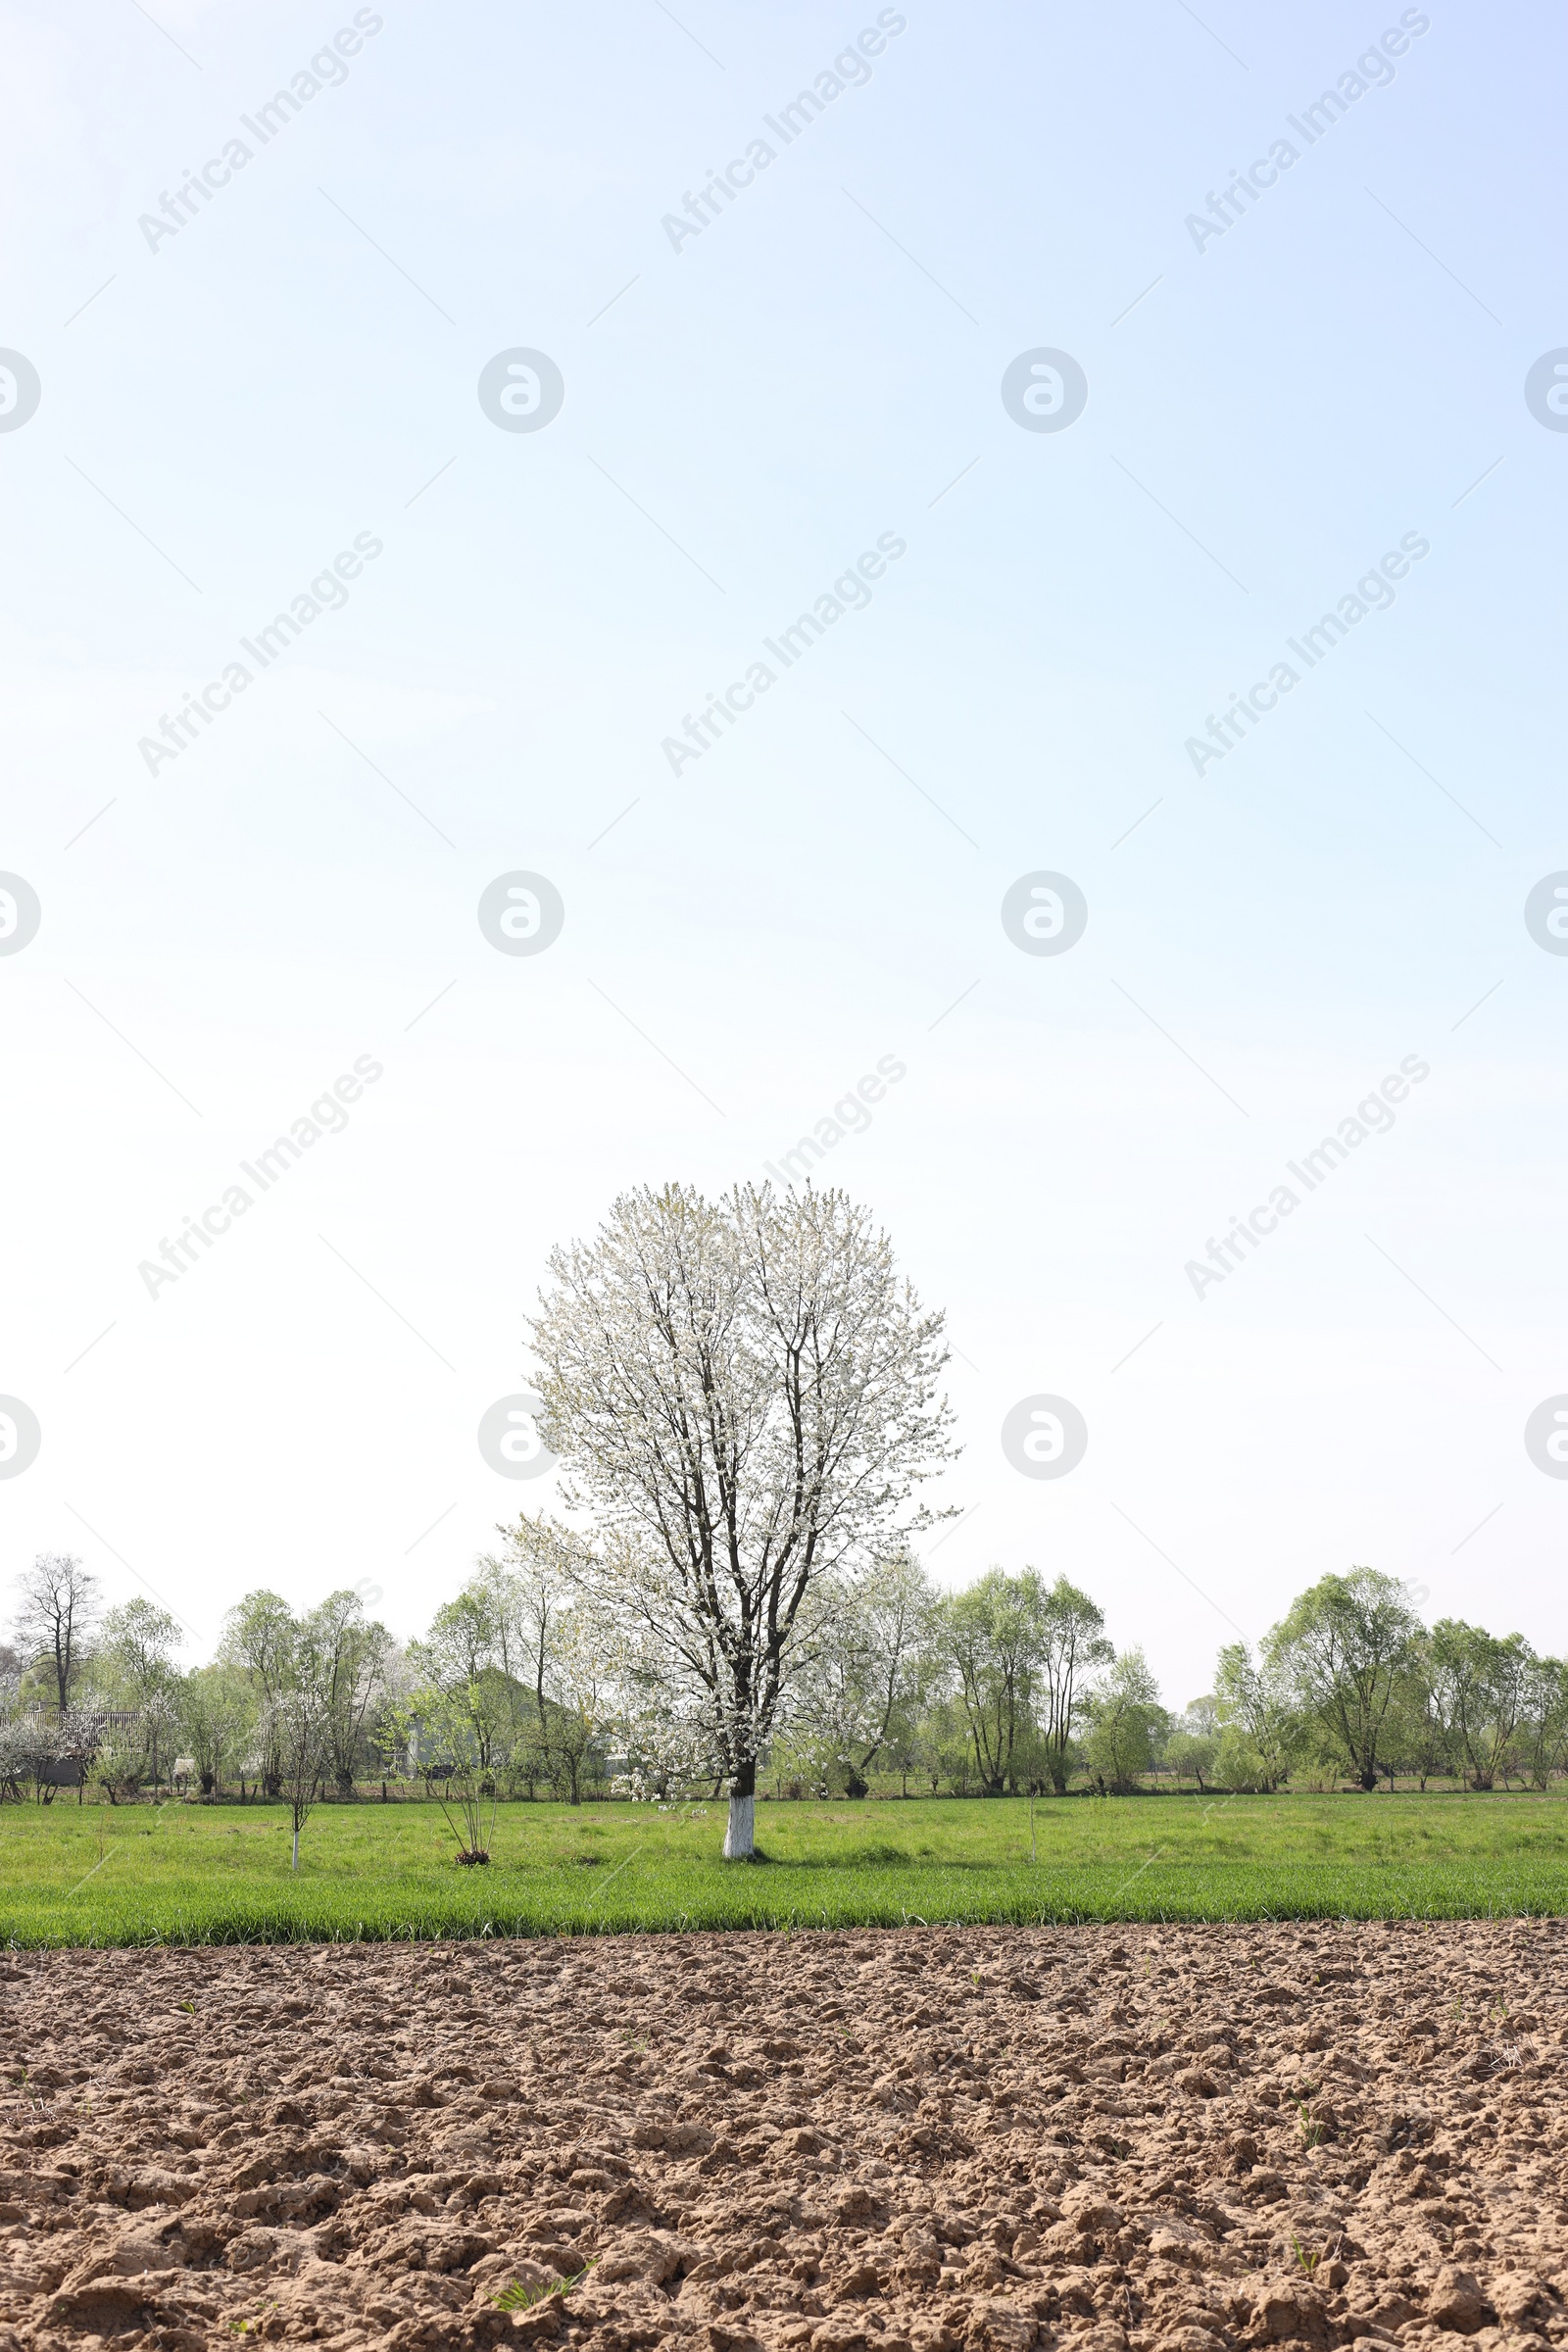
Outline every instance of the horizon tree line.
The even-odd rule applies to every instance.
[[[1564,1767],[1568,1710],[1563,1663],[1457,1619],[1425,1628],[1396,1581],[1366,1566],[1319,1579],[1258,1642],[1221,1649],[1211,1690],[1173,1717],[1141,1647],[1112,1648],[1100,1605],[1064,1576],[991,1568],[960,1592],[939,1592],[915,1555],[918,1539],[946,1517],[920,1492],[955,1457],[942,1323],[899,1274],[889,1239],[844,1193],[739,1186],[717,1201],[671,1184],[623,1194],[592,1240],[553,1251],[531,1335],[543,1442],[560,1460],[563,1519],[521,1516],[417,1640],[403,1645],[345,1589],[298,1614],[274,1592],[250,1592],[229,1612],[213,1661],[181,1670],[179,1623],[144,1597],[102,1612],[95,1582],[71,1555],[44,1554],[22,1580],[16,1652],[0,1694],[0,1789],[92,1778],[114,1798],[185,1768],[210,1795],[231,1783],[302,1805],[394,1772],[460,1789],[465,1859],[484,1860],[477,1806],[500,1793],[547,1789],[573,1802],[608,1784],[665,1802],[690,1789],[728,1790],[725,1856],[751,1858],[759,1788],[866,1792],[871,1779],[984,1793],[1133,1790],[1153,1774],[1258,1791],[1329,1772],[1369,1790],[1384,1777],[1458,1777],[1479,1789],[1518,1776],[1544,1788]]]
[[[871,1569],[819,1633],[759,1763],[757,1788],[771,1796],[960,1795],[1129,1793],[1152,1784],[1264,1793],[1338,1779],[1369,1791],[1383,1780],[1545,1788],[1568,1771],[1568,1667],[1526,1642],[1450,1617],[1425,1627],[1396,1580],[1365,1567],[1318,1580],[1252,1649],[1238,1641],[1219,1649],[1212,1690],[1177,1712],[1166,1707],[1142,1647],[1113,1648],[1099,1604],[1065,1577],[992,1567],[962,1590],[941,1592],[907,1551]],[[180,1763],[194,1794],[281,1800],[303,1779],[306,1798],[349,1798],[380,1780],[437,1787],[468,1780],[492,1795],[581,1801],[610,1792],[666,1803],[721,1788],[713,1756],[585,1584],[566,1530],[524,1515],[433,1617],[424,1637],[401,1644],[348,1589],[302,1612],[263,1588],[230,1608],[212,1661],[182,1669],[178,1620],[141,1596],[104,1609],[96,1580],[71,1555],[44,1555],[22,1579],[11,1645],[0,1651],[0,1794],[99,1791],[114,1803],[170,1786]]]

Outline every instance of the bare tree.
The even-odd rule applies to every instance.
[[[43,1553],[17,1579],[20,1596],[14,1626],[17,1642],[29,1664],[43,1664],[53,1673],[59,1712],[66,1713],[70,1708],[74,1681],[85,1662],[99,1612],[99,1581],[73,1555]]]
[[[278,1760],[281,1792],[292,1813],[292,1869],[298,1872],[300,1833],[312,1809],[328,1757],[328,1719],[322,1694],[307,1687],[287,1692],[269,1712],[268,1739]]]
[[[432,1766],[438,1761],[442,1786],[436,1788],[433,1776],[428,1783],[457,1840],[457,1860],[463,1866],[489,1865],[498,1804],[494,1722],[487,1721],[483,1681],[444,1688],[430,1682],[416,1689],[412,1700],[412,1718],[433,1745]],[[483,1678],[494,1681],[495,1669],[484,1669]]]
[[[594,1580],[586,1546],[568,1530],[542,1513],[497,1530],[506,1538],[508,1563],[485,1558],[468,1590],[485,1593],[493,1611],[498,1663],[532,1694],[531,1720],[514,1759],[532,1775],[535,1768],[574,1804],[581,1803],[582,1780],[601,1743],[615,1674],[612,1663],[627,1651],[621,1629],[609,1624],[593,1604]]]
[[[942,1326],[896,1275],[890,1242],[841,1191],[787,1196],[744,1186],[714,1204],[687,1187],[623,1195],[594,1242],[552,1253],[553,1288],[532,1327],[546,1407],[544,1436],[566,1469],[565,1501],[592,1512],[600,1541],[592,1571],[609,1619],[641,1621],[674,1682],[701,1693],[714,1761],[731,1785],[725,1856],[754,1855],[756,1769],[816,1613],[816,1598],[837,1581],[852,1583],[931,1514],[910,1507],[914,1487],[950,1457],[948,1406],[937,1396]]]
[[[484,1592],[492,1607],[498,1662],[507,1674],[527,1682],[534,1693],[537,1724],[542,1732],[546,1722],[546,1689],[552,1652],[585,1567],[584,1549],[568,1532],[542,1513],[535,1520],[522,1513],[515,1526],[497,1528],[506,1541],[508,1562],[485,1557],[469,1589]]]

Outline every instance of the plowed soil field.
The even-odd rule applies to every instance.
[[[0,1963],[0,2348],[307,2342],[345,2347],[530,2344],[603,2352],[1024,2352],[1060,2343],[1098,2352],[1475,2339],[1484,2352],[1568,2342],[1568,1922],[898,1931],[282,1948],[44,1952]]]

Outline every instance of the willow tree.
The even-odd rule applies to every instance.
[[[1011,1577],[999,1567],[942,1603],[937,1619],[939,1634],[956,1678],[981,1783],[993,1794],[1017,1778],[1019,1761],[1026,1759],[1032,1780],[1041,1766],[1056,1795],[1064,1795],[1072,1762],[1073,1736],[1083,1705],[1082,1683],[1089,1670],[1110,1663],[1115,1653],[1103,1635],[1103,1614],[1089,1596],[1060,1574],[1050,1587],[1032,1566]]]
[[[1039,1645],[1038,1621],[1044,1597],[1040,1580],[1031,1568],[1014,1578],[995,1566],[969,1588],[945,1599],[938,1619],[972,1741],[977,1772],[986,1793],[1000,1794],[1013,1772],[1014,1751],[1033,1730],[1033,1678]]]
[[[636,1630],[641,1655],[660,1660],[673,1698],[695,1704],[714,1768],[730,1783],[725,1856],[753,1856],[758,1759],[779,1721],[799,1665],[830,1631],[835,1600],[932,1515],[914,1502],[915,1489],[950,1457],[949,1411],[936,1387],[945,1358],[940,1315],[926,1313],[896,1270],[890,1241],[842,1192],[787,1194],[747,1186],[712,1203],[688,1187],[643,1188],[617,1199],[595,1240],[554,1251],[533,1336],[545,1411],[542,1435],[564,1468],[564,1499],[592,1517],[596,1537],[589,1573],[609,1618]]]
[[[1297,1598],[1285,1619],[1270,1630],[1263,1643],[1264,1662],[1290,1686],[1301,1710],[1312,1719],[1329,1748],[1368,1792],[1376,1788],[1385,1721],[1416,1653],[1422,1628],[1400,1582],[1369,1567],[1355,1565],[1347,1576],[1328,1574]]]

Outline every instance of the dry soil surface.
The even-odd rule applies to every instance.
[[[246,2338],[384,2347],[540,2343],[542,2351],[813,2352],[1140,2352],[1474,2337],[1480,2352],[1536,2352],[1567,2340],[1568,1921],[1500,1924],[859,1933],[490,1943],[13,1955],[0,1965],[0,2347],[225,2346]]]

